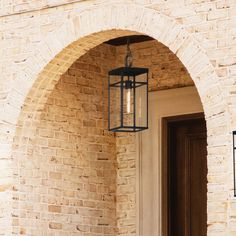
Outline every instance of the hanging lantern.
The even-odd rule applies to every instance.
[[[109,131],[120,132],[136,132],[144,130],[148,128],[148,68],[142,68],[132,67],[132,56],[129,45],[129,40],[127,40],[127,54],[125,58],[125,67],[122,67],[109,71],[108,92],[108,110],[109,114],[108,121]]]

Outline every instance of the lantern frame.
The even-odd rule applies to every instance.
[[[137,132],[142,131],[146,129],[148,129],[148,71],[150,71],[146,68],[142,68],[134,67],[125,66],[127,67],[122,67],[111,70],[108,74],[109,75],[108,84],[108,129],[109,131],[118,132]],[[136,88],[140,87],[142,86],[146,86],[146,125],[144,126],[137,126],[136,123]],[[111,92],[111,88],[115,88],[120,89],[120,125],[116,127],[111,127],[111,105],[112,105],[110,101]],[[124,125],[124,91],[127,87],[133,89],[133,125]],[[146,80],[144,81],[138,81],[137,82],[136,77],[142,75],[146,75]],[[114,76],[119,76],[120,78],[118,82],[112,83],[111,82],[111,77]],[[131,80],[124,80],[124,77],[130,77],[133,79]]]
[[[234,131],[232,132],[233,136],[232,134],[233,138],[232,136],[233,140],[233,173],[234,189],[234,197],[236,197],[236,131]]]

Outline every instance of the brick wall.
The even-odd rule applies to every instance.
[[[107,126],[107,94],[104,94],[104,87],[107,87],[107,71],[114,66],[115,49],[107,45],[101,45],[88,53],[75,62],[61,78],[47,101],[43,110],[35,132],[31,137],[31,153],[18,159],[18,168],[16,172],[16,179],[18,183],[15,187],[14,200],[14,234],[19,235],[72,235],[95,236],[103,235],[114,236],[116,232],[116,165],[116,141],[114,135],[109,133],[103,128]],[[25,138],[23,133],[21,140]]]
[[[236,7],[234,1],[187,1],[125,0],[110,1],[96,0],[77,1],[47,0],[24,1],[2,0],[0,4],[1,17],[0,22],[0,74],[0,159],[1,165],[0,182],[0,235],[9,235],[12,229],[11,224],[19,224],[11,209],[18,205],[11,200],[15,198],[15,191],[12,186],[17,166],[15,159],[25,158],[32,153],[32,137],[35,133],[35,128],[41,113],[55,85],[59,81],[60,77],[78,57],[102,42],[112,38],[133,33],[129,30],[149,35],[170,48],[178,57],[188,70],[197,88],[203,104],[207,124],[208,142],[208,236],[223,236],[236,234],[235,207],[235,200],[233,196],[232,167],[232,146],[231,131],[236,128],[235,85],[235,15]],[[12,146],[14,140],[19,139],[19,152],[15,153]],[[24,133],[23,138],[19,137],[19,132]]]
[[[117,224],[118,234],[116,235],[127,236],[136,235],[136,167],[136,147],[135,143],[136,139],[136,135],[132,134],[118,134],[116,143],[117,145],[117,160],[118,164],[117,175]]]
[[[86,236],[113,235],[135,235],[136,229],[136,192],[135,188],[136,182],[135,171],[136,156],[135,135],[129,134],[117,134],[116,139],[114,134],[107,132],[107,71],[120,65],[124,58],[125,46],[116,47],[103,44],[91,50],[75,62],[61,78],[55,87],[47,101],[38,121],[36,130],[30,134],[30,139],[25,151],[22,152],[22,142],[28,138],[26,133],[22,132],[20,137],[15,141],[16,154],[18,163],[15,174],[17,185],[14,186],[14,220],[13,225],[15,234],[30,235],[63,235],[80,234]],[[156,90],[180,86],[192,85],[192,81],[184,68],[175,56],[171,56],[171,52],[166,47],[155,41],[132,44],[135,65],[150,68],[150,90]]]
[[[133,66],[136,66],[149,68],[149,91],[155,91],[160,90],[194,85],[194,84],[185,67],[180,61],[167,47],[154,40],[141,43],[137,43],[130,46],[132,51],[133,59]],[[119,46],[117,50],[117,62],[119,66],[123,66],[126,53],[126,46]]]
[[[135,167],[136,163],[136,154],[137,150],[136,145],[136,134],[118,134],[116,143],[117,147],[117,160],[118,164],[117,179],[117,213],[118,235],[127,236],[136,235],[136,171]],[[154,91],[179,87],[192,86],[193,82],[185,68],[176,56],[166,47],[155,40],[133,44],[130,45],[133,57],[133,66],[149,68],[149,87],[150,91]],[[117,66],[124,66],[124,59],[126,52],[126,46],[119,46],[116,51],[117,57]]]

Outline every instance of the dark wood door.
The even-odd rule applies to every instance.
[[[168,125],[168,214],[168,236],[207,236],[207,157],[206,126],[204,118],[194,118],[196,119],[191,119],[169,122]]]

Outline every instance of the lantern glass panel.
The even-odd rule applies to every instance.
[[[148,115],[147,106],[148,108],[147,99],[147,94],[148,90],[147,85],[147,74],[141,74],[143,75],[136,76],[136,97],[135,102],[136,106],[135,110],[136,110],[135,122],[135,126],[138,127],[146,127],[148,126],[147,121],[148,120],[147,113]]]
[[[147,129],[148,125],[148,109],[147,105],[148,93],[148,69],[145,68],[122,67],[109,71],[109,94],[108,98],[109,108],[109,130],[113,131],[126,132],[135,132]]]
[[[111,129],[115,128],[120,127],[121,123],[121,82],[121,77],[119,76],[110,76],[109,79],[109,85],[110,83],[109,90],[109,103],[110,101],[109,108],[109,115],[110,127]]]

